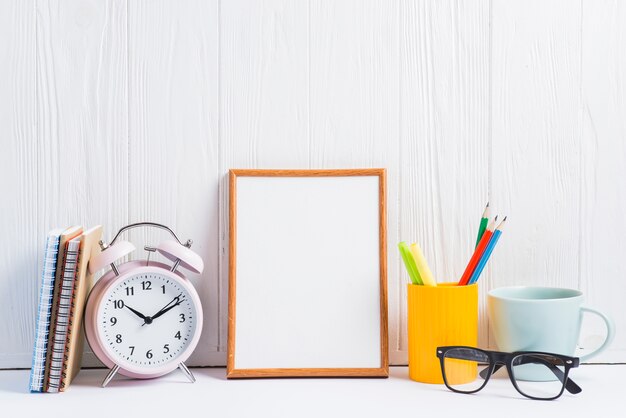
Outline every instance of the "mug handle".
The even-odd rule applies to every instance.
[[[604,320],[607,330],[607,334],[605,339],[601,346],[596,349],[595,350],[580,357],[580,361],[581,363],[598,354],[605,350],[610,344],[613,340],[614,336],[614,324],[612,319],[598,310],[589,307],[581,306],[581,312],[583,313],[587,312],[595,314],[599,316]]]

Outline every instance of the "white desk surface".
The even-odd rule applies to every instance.
[[[579,395],[571,395],[566,392],[557,401],[535,401],[524,398],[514,389],[506,376],[494,376],[482,391],[474,395],[453,394],[443,386],[422,384],[409,380],[407,367],[391,367],[389,379],[341,378],[325,378],[226,380],[224,368],[193,368],[197,383],[191,385],[178,370],[162,378],[144,381],[116,377],[106,389],[98,386],[106,374],[105,370],[83,370],[66,393],[58,394],[31,394],[26,391],[29,375],[29,370],[0,370],[0,417],[138,417],[314,417],[400,417],[404,418],[435,417],[622,417],[626,416],[625,391],[623,385],[626,365],[584,365],[572,371],[571,377],[584,389]]]

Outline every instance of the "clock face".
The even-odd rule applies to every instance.
[[[135,370],[159,368],[171,362],[181,362],[177,358],[187,350],[197,330],[197,311],[192,298],[187,289],[178,279],[165,272],[144,272],[128,276],[104,292],[98,311],[97,327],[104,349],[118,365]]]

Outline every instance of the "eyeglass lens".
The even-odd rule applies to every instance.
[[[485,384],[485,380],[477,378],[477,369],[483,365],[489,365],[489,357],[480,351],[469,348],[455,348],[447,351],[444,356],[443,361],[443,368],[446,381],[449,387],[461,392],[470,393],[478,390]]]
[[[544,399],[549,399],[558,396],[563,390],[565,375],[565,365],[563,360],[554,356],[539,354],[524,354],[515,357],[512,362],[512,369],[513,377],[519,390],[527,396]]]

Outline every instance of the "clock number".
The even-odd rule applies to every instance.
[[[150,359],[154,356],[153,355],[151,351],[153,350],[149,350],[146,352],[146,356],[149,360]]]
[[[151,281],[142,281],[142,290],[151,290]]]
[[[117,318],[115,317],[111,317],[110,320],[112,326],[116,325],[117,321]]]
[[[135,348],[135,346],[129,346],[130,351],[130,355],[132,356],[134,352]]]
[[[175,339],[176,338],[180,340],[181,339],[181,335],[179,330],[175,335]]]
[[[117,309],[123,309],[125,305],[124,306],[124,301],[120,299],[121,300],[115,300],[114,303],[114,308]]]
[[[126,290],[126,295],[129,296],[133,296],[134,294],[134,287],[127,287],[125,288]]]
[[[180,315],[179,313],[180,319],[179,323],[180,321],[180,323],[184,323],[186,319],[185,320],[185,316],[182,312]]]
[[[163,348],[164,349],[163,353],[168,353],[170,351],[169,346],[169,344],[165,344]]]
[[[162,285],[161,287],[162,289],[162,293],[165,294],[165,285]]]
[[[122,338],[121,334],[117,334],[116,337],[116,343],[120,343],[122,342]]]

